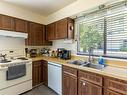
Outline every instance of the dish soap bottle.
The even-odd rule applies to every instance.
[[[98,64],[101,65],[102,69],[105,65],[105,62],[103,57],[101,55],[98,60]]]

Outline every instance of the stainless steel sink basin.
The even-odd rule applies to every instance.
[[[83,61],[79,60],[76,60],[72,61],[67,62],[70,64],[79,65],[79,66],[92,68],[100,70],[104,68],[104,66],[97,64],[90,63]]]
[[[86,67],[97,69],[100,70],[104,68],[104,66],[98,64],[94,64],[92,63],[90,64],[85,64],[81,66]]]
[[[70,61],[66,63],[77,65],[81,65],[85,64],[85,61],[79,60],[73,60],[75,61]]]

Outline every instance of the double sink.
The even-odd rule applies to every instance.
[[[95,69],[101,70],[105,68],[106,67],[98,64],[96,64],[87,62],[80,60],[76,60],[72,61],[69,61],[68,64],[72,64],[84,67],[87,67]]]

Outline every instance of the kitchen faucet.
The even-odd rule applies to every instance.
[[[93,47],[89,48],[88,52],[89,52],[88,62],[90,65],[93,61],[93,48],[91,48]]]

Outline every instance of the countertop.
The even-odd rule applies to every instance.
[[[64,60],[56,58],[46,57],[35,57],[37,58],[32,58],[32,61],[47,60],[45,61],[53,62],[59,64],[60,64],[74,68],[78,69],[79,70],[87,71],[99,74],[105,76],[107,76],[119,79],[127,81],[127,69],[123,68],[116,67],[110,66],[108,66],[101,70],[99,70],[87,67],[78,66],[78,65],[69,64],[66,62],[73,60],[77,60],[75,57],[70,60]]]

